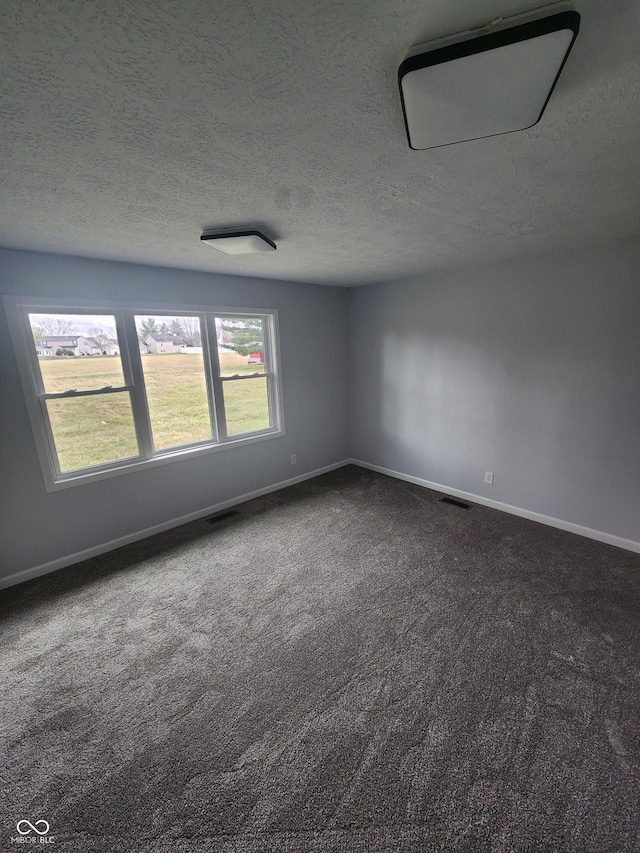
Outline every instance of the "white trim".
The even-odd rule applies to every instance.
[[[198,444],[184,445],[157,452],[150,459],[138,456],[120,460],[116,463],[106,463],[111,467],[103,468],[79,469],[60,476],[60,478],[50,483],[45,481],[46,492],[54,492],[68,488],[149,468],[191,458],[198,455],[204,455],[263,441],[284,437],[284,430],[278,431],[273,430],[269,431],[264,430],[260,432],[240,434],[229,439],[209,444],[207,439]]]
[[[194,455],[223,451],[244,444],[285,436],[277,309],[237,309],[164,305],[115,301],[106,304],[102,300],[54,299],[25,296],[6,295],[2,297],[7,316],[21,382],[46,491],[50,493],[112,477],[147,467],[164,464]],[[137,455],[69,471],[61,471],[56,444],[46,406],[47,398],[59,396],[45,393],[41,370],[31,332],[28,313],[47,311],[82,315],[90,311],[104,313],[114,319],[125,383],[120,393],[128,390],[138,449]],[[154,450],[143,369],[134,317],[150,314],[173,316],[199,316],[201,335],[203,331],[202,316],[210,317],[206,324],[214,333],[214,337],[205,336],[202,341],[208,344],[208,351],[203,360],[206,375],[212,375],[208,383],[209,411],[212,436],[201,441],[160,450]],[[224,418],[224,392],[219,374],[218,353],[215,318],[237,319],[253,317],[262,320],[269,373],[265,372],[270,422],[269,428],[228,435]],[[110,393],[102,389],[91,389],[85,396]],[[82,396],[78,393],[60,396]]]
[[[356,459],[349,459],[351,464],[367,469],[432,490],[457,497],[504,512],[611,545],[636,553],[640,553],[640,542],[593,529],[571,522],[556,518],[457,489]]]
[[[85,314],[84,307],[93,309],[100,313],[113,314],[113,310],[132,310],[137,313],[180,315],[190,316],[199,313],[209,313],[260,317],[266,314],[278,314],[277,308],[258,307],[245,308],[237,307],[212,307],[211,303],[173,303],[138,300],[134,301],[104,298],[100,299],[68,297],[55,298],[29,295],[6,294],[2,296],[2,301],[13,308],[22,307],[36,310],[41,313],[47,309],[59,314],[59,308],[68,309],[72,313]],[[79,303],[82,307],[78,308]]]
[[[346,459],[295,477],[244,494],[193,512],[100,544],[22,571],[0,578],[0,590],[55,571],[165,531],[196,520],[264,495],[319,476],[350,464],[352,460]]]

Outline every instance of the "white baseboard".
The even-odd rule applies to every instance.
[[[454,496],[511,514],[640,554],[640,542],[624,538],[494,500],[356,459],[347,459],[262,488],[161,523],[16,573],[0,578],[0,590],[49,573],[181,525],[240,504],[252,499],[296,484],[351,464],[446,494]]]
[[[620,537],[601,531],[596,530],[577,524],[511,505],[447,486],[355,459],[350,459],[349,463],[439,492],[457,497],[527,519],[634,552],[640,554],[640,542]]]
[[[207,516],[269,493],[285,488],[351,464],[351,460],[347,459],[253,491],[193,512],[100,544],[37,566],[0,578],[0,590],[80,562],[153,535]]]

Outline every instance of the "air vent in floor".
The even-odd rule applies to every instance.
[[[440,498],[439,502],[450,504],[463,509],[469,509],[471,505],[459,499],[451,497],[446,496]]]
[[[214,514],[210,516],[203,519],[206,523],[210,525],[214,525],[224,520],[240,515],[239,511],[235,509],[228,509]]]

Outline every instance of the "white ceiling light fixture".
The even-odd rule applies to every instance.
[[[524,129],[537,123],[542,115],[578,33],[581,16],[567,3],[558,3],[527,14],[493,22],[486,27],[431,42],[412,49],[399,67],[399,83],[409,144],[412,149],[422,150]]]
[[[210,246],[227,255],[243,255],[276,251],[277,245],[258,230],[238,230],[236,231],[206,231],[201,234],[200,240]]]

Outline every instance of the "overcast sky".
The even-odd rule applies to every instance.
[[[91,328],[100,328],[106,331],[108,330],[115,333],[115,318],[111,315],[105,314],[95,315],[50,313],[42,314],[30,313],[29,315],[32,327],[41,325],[44,320],[49,319],[69,321],[73,323],[73,334],[81,334],[88,335]],[[141,315],[136,317],[136,323],[138,330],[143,321],[149,317],[156,321],[158,327],[165,321],[169,326],[174,317],[165,315]]]

